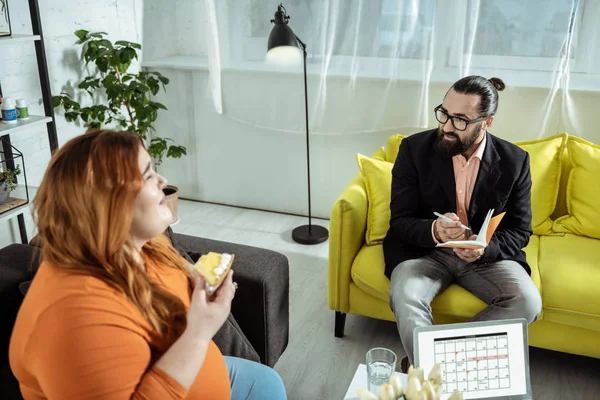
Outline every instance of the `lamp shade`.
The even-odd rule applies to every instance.
[[[279,6],[277,11],[273,20],[274,24],[268,40],[267,57],[267,62],[275,65],[284,66],[294,66],[298,64],[302,61],[302,53],[299,47],[299,43],[297,37],[287,23],[289,18],[285,13],[282,6]]]
[[[282,23],[275,23],[271,31],[268,41],[268,51],[284,46],[289,46],[293,47],[298,48],[298,42],[294,33],[290,27],[286,23],[280,22]]]

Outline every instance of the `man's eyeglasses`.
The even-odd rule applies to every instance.
[[[436,119],[442,124],[447,123],[448,119],[451,119],[452,124],[455,129],[459,131],[464,131],[469,124],[475,123],[487,119],[490,115],[470,120],[467,120],[463,118],[449,115],[442,108],[442,104],[434,108]]]

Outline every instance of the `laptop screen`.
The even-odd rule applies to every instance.
[[[429,372],[435,363],[441,364],[443,372],[442,400],[447,399],[454,390],[461,390],[464,399],[505,399],[518,400],[531,398],[531,388],[529,374],[527,323],[526,319],[514,319],[510,320],[475,322],[431,326],[416,328],[414,333],[415,365]]]

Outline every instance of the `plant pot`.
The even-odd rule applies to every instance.
[[[178,194],[179,190],[176,186],[168,185],[163,189],[164,194],[166,195],[165,200],[167,207],[171,210],[173,217],[172,223],[178,220]]]
[[[0,206],[8,201],[10,197],[11,191],[8,185],[3,181],[1,182],[0,183]]]

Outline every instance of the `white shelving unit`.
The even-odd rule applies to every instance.
[[[49,122],[52,122],[52,117],[30,115],[30,118],[26,120],[18,120],[16,124],[7,124],[0,121],[0,137],[10,134],[14,134],[22,130],[40,125],[43,125]]]
[[[19,185],[11,194],[11,198],[20,200],[27,201],[26,203],[16,207],[3,212],[1,215],[2,219],[8,219],[13,218],[18,215],[23,213],[27,208],[31,206],[31,200],[33,197],[34,193],[37,189],[30,186],[26,188],[24,185]],[[0,205],[0,210],[11,203],[11,200],[3,205]]]
[[[8,37],[0,37],[0,46],[5,45],[13,45],[21,43],[31,42],[36,41],[41,39],[40,35],[15,34],[14,34]]]
[[[52,103],[48,70],[43,37],[41,20],[38,0],[28,0],[31,19],[32,34],[18,34],[14,33],[10,36],[0,38],[0,47],[14,45],[34,45],[40,81],[40,88],[42,92],[45,116],[31,115],[27,120],[19,120],[13,124],[0,123],[0,142],[6,168],[11,169],[15,167],[13,147],[11,141],[11,135],[17,134],[23,130],[45,125],[47,132],[51,153],[58,149],[58,141]],[[6,220],[17,217],[22,243],[28,244],[27,231],[23,214],[30,207],[33,188],[25,186],[27,181],[26,176],[25,160],[27,156],[18,151],[23,160],[23,173],[17,177],[19,185],[11,194],[12,200],[0,207],[0,221]]]

